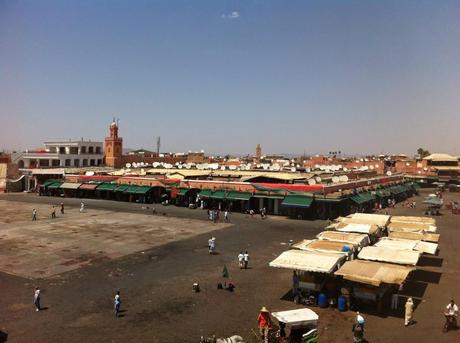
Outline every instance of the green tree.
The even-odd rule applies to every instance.
[[[420,149],[417,149],[417,153],[421,159],[431,154],[430,153],[429,151],[422,148],[418,148]]]

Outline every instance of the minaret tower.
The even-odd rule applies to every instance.
[[[109,128],[109,137],[105,137],[105,164],[110,167],[117,168],[121,168],[123,163],[122,158],[122,138],[118,136],[118,119],[116,122],[114,117],[112,122]]]

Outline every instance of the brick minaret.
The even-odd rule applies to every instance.
[[[112,123],[109,128],[110,136],[105,138],[105,164],[110,167],[117,168],[121,168],[123,163],[122,158],[122,138],[118,136],[118,125],[114,118]]]

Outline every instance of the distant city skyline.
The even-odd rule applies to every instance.
[[[257,1],[110,1],[96,0],[62,1],[2,0],[0,5],[0,150],[22,150],[42,147],[44,141],[87,138],[103,142],[113,116],[120,118],[120,133],[127,148],[156,150],[156,138],[161,135],[161,151],[170,152],[205,151],[209,154],[247,155],[255,153],[256,144],[260,143],[264,154],[289,153],[295,155],[324,153],[340,150],[346,155],[402,153],[412,156],[420,146],[430,151],[460,155],[460,69],[458,65],[460,58],[460,1]]]

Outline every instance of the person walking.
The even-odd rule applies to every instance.
[[[406,327],[410,325],[412,323],[413,315],[414,305],[413,301],[411,297],[409,297],[405,305],[405,325]]]
[[[209,254],[213,254],[215,253],[216,245],[215,241],[216,241],[215,237],[213,237],[208,241],[209,245]]]
[[[35,288],[34,297],[34,304],[36,308],[36,312],[40,311],[41,307],[40,302],[40,291],[39,287],[37,287]]]
[[[357,343],[363,342],[364,338],[364,329],[362,325],[357,322],[353,324],[352,329],[353,334],[354,342]]]
[[[257,319],[258,323],[259,330],[261,337],[261,341],[265,343],[268,343],[268,337],[269,329],[271,325],[271,321],[269,312],[265,306],[264,305],[261,309]]]
[[[54,205],[52,207],[51,218],[54,219],[56,218],[56,209]]]
[[[241,251],[238,256],[239,267],[241,270],[244,266],[244,255]]]
[[[225,222],[229,222],[229,214],[228,210],[225,210],[224,214],[224,218]]]
[[[120,309],[121,304],[120,291],[117,291],[114,298],[114,305],[115,313],[115,317],[119,317],[118,316]]]
[[[61,214],[64,214],[64,204],[62,201],[60,205],[60,210]]]
[[[244,256],[244,269],[247,269],[248,268],[249,256],[248,251],[245,251]]]
[[[85,205],[83,201],[82,201],[80,205],[80,213],[83,213],[85,208]]]
[[[37,219],[37,210],[34,208],[32,211],[32,221],[36,221]]]

